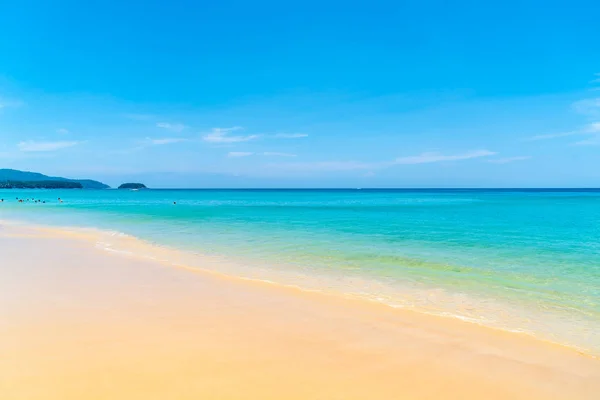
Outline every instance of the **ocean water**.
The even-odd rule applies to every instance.
[[[393,307],[405,308],[457,318],[501,329],[523,332],[600,356],[600,190],[200,190],[90,191],[0,190],[0,219],[70,227],[93,227],[132,235],[156,245],[180,250],[190,255],[188,263],[202,265],[202,255],[225,260],[225,273],[382,302]],[[16,197],[41,199],[47,203],[17,203]]]

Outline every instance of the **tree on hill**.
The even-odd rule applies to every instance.
[[[78,183],[85,189],[107,189],[109,186],[101,182],[85,179],[81,180],[64,178],[62,177],[51,177],[39,173],[9,169],[0,169],[0,182],[12,181],[17,182],[60,182],[67,182]]]
[[[123,183],[117,188],[120,189],[145,189],[147,188],[144,184],[140,183]]]
[[[0,189],[83,189],[83,185],[79,182],[59,181],[0,181]]]

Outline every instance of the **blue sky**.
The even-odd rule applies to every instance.
[[[600,5],[593,1],[521,1],[488,2],[396,1],[345,2],[335,1],[272,2],[110,1],[35,1],[3,2],[0,14],[0,166],[59,175],[99,179],[115,186],[125,180],[141,180],[154,187],[588,187],[600,185]]]

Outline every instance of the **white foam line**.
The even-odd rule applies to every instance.
[[[435,312],[407,304],[392,303],[385,301],[381,301],[364,292],[334,292],[318,289],[312,289],[293,284],[288,284],[267,279],[255,278],[223,272],[215,269],[202,268],[179,263],[175,263],[165,259],[156,258],[143,253],[114,249],[110,243],[96,241],[96,247],[111,253],[155,260],[165,265],[177,268],[246,281],[256,282],[290,288],[309,293],[318,293],[341,296],[345,298],[360,299],[378,303],[396,309],[404,309],[428,315],[446,318],[451,318],[478,325],[490,329],[518,334],[528,335],[538,340],[573,349],[594,358],[600,358],[588,349],[568,343],[559,342],[541,337],[533,332],[490,325],[493,321],[484,318],[480,319],[447,312]],[[94,228],[64,227],[33,225],[26,223],[15,223],[11,224],[34,228],[48,228],[68,233],[85,232],[91,232],[101,235],[113,237],[117,236],[130,238],[152,248],[187,253],[184,251],[154,244],[134,236],[115,231],[111,231]],[[213,256],[206,256],[201,253],[195,253],[214,263],[225,259]],[[0,221],[9,224],[8,221]]]

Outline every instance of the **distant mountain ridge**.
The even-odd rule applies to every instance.
[[[50,181],[57,182],[68,182],[79,183],[85,189],[106,189],[111,187],[99,181],[85,179],[72,179],[61,177],[53,177],[34,172],[23,171],[11,169],[0,169],[0,181],[11,181],[34,182]]]

